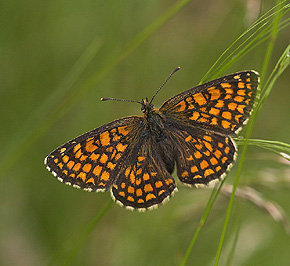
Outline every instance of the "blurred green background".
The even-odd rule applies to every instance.
[[[193,0],[105,75],[101,76],[97,84],[75,96],[75,104],[60,116],[54,113],[61,105],[70,106],[69,102],[75,88],[83,88],[89,78],[99,72],[139,33],[178,1],[169,0],[137,0],[29,1],[12,0],[0,2],[0,46],[1,144],[0,155],[4,162],[0,183],[0,265],[47,265],[55,256],[54,265],[61,265],[69,253],[67,249],[87,227],[90,219],[98,214],[110,200],[110,193],[88,193],[61,184],[48,172],[43,164],[44,157],[61,144],[83,133],[117,118],[130,115],[140,115],[140,106],[133,103],[99,102],[100,97],[112,97],[137,100],[152,96],[174,68],[181,65],[181,70],[172,78],[155,99],[155,106],[159,107],[166,99],[184,90],[195,86],[225,49],[260,16],[276,4],[274,0]],[[131,212],[113,204],[72,259],[67,265],[180,265],[212,190],[184,188],[177,180],[179,192],[166,204],[153,211],[143,213]],[[237,197],[228,229],[220,264],[224,266],[233,255],[232,265],[290,265],[290,239],[282,226],[260,208]],[[277,203],[289,218],[290,208],[290,163],[271,152],[250,146],[240,184],[250,186],[260,192],[263,198]],[[289,143],[289,126],[290,72],[289,68],[277,81],[255,124],[253,138],[277,140]],[[188,265],[213,265],[228,202],[228,198],[220,194],[206,224],[197,241],[189,258]],[[248,69],[261,70],[268,42],[264,42],[222,74]],[[290,27],[279,32],[270,63],[269,74],[290,40]],[[82,54],[91,46],[97,48],[95,56],[88,56],[90,61],[79,77],[69,73]],[[226,183],[232,184],[237,166],[228,175]],[[240,233],[235,251],[231,254],[237,229]],[[51,119],[38,128],[39,123],[51,115]],[[64,92],[65,85],[71,82],[73,86]],[[36,129],[35,134],[27,138]]]

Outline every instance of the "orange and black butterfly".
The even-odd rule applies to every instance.
[[[177,175],[181,182],[191,186],[205,185],[212,181],[216,181],[222,178],[231,166],[236,156],[236,145],[231,137],[237,134],[250,115],[256,97],[259,80],[259,74],[254,71],[243,71],[216,79],[183,92],[169,99],[158,110],[153,106],[152,101],[157,92],[149,102],[147,98],[139,102],[144,116],[132,116],[119,119],[88,132],[60,146],[45,159],[45,165],[57,179],[66,184],[88,191],[101,191],[110,190],[115,201],[126,208],[142,211],[150,209],[167,200],[176,189],[175,181],[171,175],[176,164],[177,170]]]

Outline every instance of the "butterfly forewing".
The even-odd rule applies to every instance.
[[[179,94],[173,97],[164,103],[160,109],[167,117],[204,129],[219,133],[231,135],[237,133],[249,116],[255,100],[259,78],[258,73],[254,71],[242,71],[244,72],[235,73],[209,82],[193,88]]]
[[[117,120],[86,133],[72,140],[61,146],[54,151],[46,158],[45,163],[48,169],[61,181],[70,185],[91,191],[104,190],[110,188],[115,180],[123,159],[134,144],[134,138],[138,137],[139,123],[140,117],[129,117]]]

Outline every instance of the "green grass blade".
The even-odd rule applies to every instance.
[[[248,145],[260,147],[271,151],[281,155],[281,153],[285,154],[290,154],[290,144],[285,143],[278,141],[265,140],[257,139],[248,139]],[[236,141],[238,145],[244,145],[245,141],[245,139],[237,139]]]
[[[275,17],[279,14],[286,9],[280,16],[280,19],[286,15],[289,11],[290,4],[280,7],[287,1],[283,1],[278,4],[262,16],[251,26],[243,33],[226,49],[209,70],[202,79],[200,83],[203,83],[210,78],[213,78],[219,76],[230,66],[251,50],[256,47],[256,45],[252,46],[250,45],[257,43],[257,41],[259,39],[263,37],[263,42],[268,39],[272,35],[268,34],[266,38],[264,37],[267,32],[267,29],[272,29],[271,24],[273,16]],[[241,40],[248,35],[247,34],[251,34],[247,38],[230,53],[229,52]],[[276,11],[271,14],[270,13],[276,9]],[[244,51],[242,55],[241,49]],[[279,20],[275,18],[276,22]],[[254,31],[253,34],[249,32]],[[239,54],[236,54],[239,50]],[[229,55],[225,55],[229,53]],[[258,43],[259,45],[261,42]]]

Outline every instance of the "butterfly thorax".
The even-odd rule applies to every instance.
[[[149,102],[147,98],[146,99],[142,99],[141,103],[142,103],[141,111],[143,112],[143,125],[151,134],[155,136],[157,141],[159,141],[164,138],[163,137],[164,125],[164,119],[161,112],[157,109],[154,106],[151,102]]]

